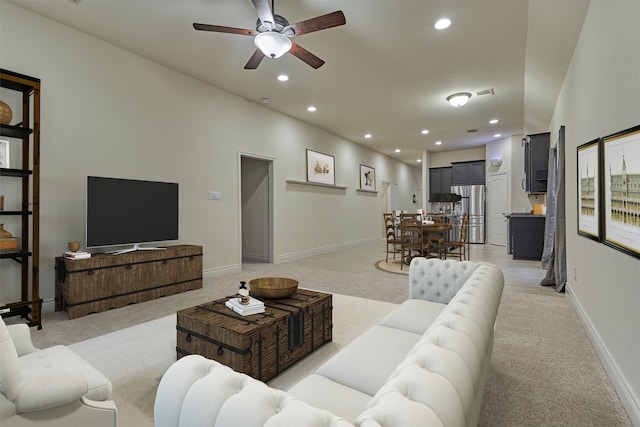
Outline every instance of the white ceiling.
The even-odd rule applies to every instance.
[[[257,15],[250,0],[12,0],[14,3],[254,102],[269,97],[270,103],[264,106],[315,125],[339,136],[415,165],[423,151],[445,151],[479,146],[495,140],[494,134],[500,133],[503,137],[546,130],[589,4],[586,0],[275,0],[275,12],[294,23],[338,10],[344,11],[347,25],[294,37],[294,41],[324,60],[326,64],[316,71],[289,53],[278,59],[265,58],[256,71],[242,69],[255,49],[251,36],[194,31],[193,22],[255,29]],[[449,106],[445,98],[454,92],[471,92],[473,96],[467,105],[457,108]],[[450,29],[438,31],[433,25],[442,16],[453,20]],[[475,92],[492,88],[496,94],[478,97]],[[287,83],[278,82],[276,77],[283,73],[291,76]],[[312,104],[319,109],[314,113],[307,112],[306,107]],[[492,117],[501,120],[496,126],[488,123]],[[371,133],[373,138],[365,140],[364,133]],[[437,139],[444,143],[439,146],[433,145]],[[426,127],[428,136],[419,132]]]

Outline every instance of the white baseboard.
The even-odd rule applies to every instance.
[[[240,272],[242,269],[241,265],[237,264],[232,265],[215,268],[203,270],[203,278],[214,277],[225,274],[232,273]]]
[[[582,323],[614,387],[631,421],[634,426],[640,426],[640,399],[636,396],[625,377],[621,372],[619,368],[601,339],[597,331],[587,315],[584,309],[571,290],[571,288],[567,283],[566,292],[570,301]]]
[[[382,237],[376,237],[355,241],[347,242],[321,247],[314,248],[306,250],[294,252],[288,254],[284,254],[276,257],[275,263],[278,263],[296,260],[315,255],[331,252],[337,250],[360,246],[361,245],[379,241]]]

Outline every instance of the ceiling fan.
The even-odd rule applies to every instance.
[[[283,17],[274,13],[274,0],[270,6],[268,0],[251,0],[259,17],[255,30],[207,24],[194,23],[193,27],[197,30],[254,36],[254,43],[257,48],[254,53],[244,67],[246,69],[256,69],[266,55],[274,59],[289,52],[315,69],[321,66],[326,62],[291,40],[292,37],[330,28],[346,24],[345,16],[341,10],[292,24]]]

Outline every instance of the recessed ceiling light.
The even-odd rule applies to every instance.
[[[496,124],[500,121],[497,119],[492,119],[488,122],[491,124]]]
[[[307,109],[307,111],[312,112],[318,111],[316,110],[318,109],[314,106],[308,106]]]
[[[436,140],[435,145],[441,145],[442,143],[442,141],[437,141]]]
[[[422,162],[422,159],[418,159],[416,160],[418,163]]]
[[[502,135],[498,133],[493,135],[495,138],[498,138],[502,136]]]
[[[421,129],[421,134],[425,135],[429,133],[429,130],[427,129],[423,129],[422,131]]]
[[[282,82],[285,82],[289,80],[289,76],[282,74],[277,77],[278,80]]]
[[[451,20],[447,18],[441,18],[434,25],[436,29],[440,30],[448,28],[451,24]]]
[[[395,151],[394,149],[395,153],[399,153],[402,151],[399,149],[395,149]]]
[[[372,137],[372,134],[368,133],[364,135],[364,138],[369,139],[373,138]]]

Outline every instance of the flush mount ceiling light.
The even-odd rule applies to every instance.
[[[442,18],[437,21],[434,26],[436,29],[440,30],[448,28],[451,24],[451,20],[447,18]]]
[[[471,96],[471,94],[466,92],[462,92],[464,93],[459,93],[453,94],[449,96],[446,98],[452,106],[457,107],[463,106],[467,103]]]
[[[255,38],[254,42],[257,48],[258,48],[267,56],[271,58],[279,58],[290,50],[292,46],[292,41],[285,35],[277,32],[269,31],[258,34]]]

